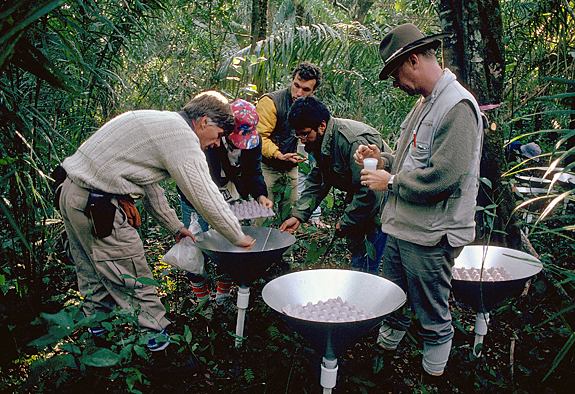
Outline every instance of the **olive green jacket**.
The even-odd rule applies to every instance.
[[[332,117],[328,122],[323,135],[316,142],[306,144],[306,150],[314,155],[317,162],[309,174],[305,183],[305,188],[291,214],[302,222],[306,222],[316,208],[327,195],[332,186],[347,193],[345,200],[346,207],[343,215],[339,222],[341,229],[340,235],[344,235],[361,238],[379,224],[379,213],[383,193],[371,191],[368,187],[361,185],[360,174],[362,167],[355,163],[353,155],[360,144],[375,144],[386,151],[390,151],[389,147],[383,142],[377,130],[363,123],[357,121]]]

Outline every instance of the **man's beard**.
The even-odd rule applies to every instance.
[[[321,147],[321,140],[320,138],[316,138],[316,140],[312,142],[307,142],[305,143],[306,149],[306,151],[311,152],[318,152]]]

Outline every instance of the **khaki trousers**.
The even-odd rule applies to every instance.
[[[79,290],[86,300],[83,307],[85,315],[90,316],[98,311],[109,312],[116,306],[135,311],[139,325],[144,329],[161,330],[171,323],[165,317],[165,309],[156,293],[155,287],[137,282],[134,278],[154,278],[147,263],[142,242],[136,230],[128,224],[125,213],[118,206],[116,198],[112,198],[112,203],[117,206],[114,222],[114,227],[111,236],[100,239],[94,237],[91,229],[92,223],[83,213],[90,192],[76,185],[67,177],[62,186],[60,201],[61,211],[69,241],[72,257],[75,263]]]

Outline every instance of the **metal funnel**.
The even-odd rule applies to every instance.
[[[248,307],[250,294],[249,287],[250,283],[262,276],[269,267],[280,260],[282,255],[295,241],[295,237],[287,232],[282,232],[277,229],[261,227],[242,226],[243,232],[257,240],[251,249],[242,248],[234,245],[213,229],[198,235],[195,244],[217,264],[221,271],[229,275],[239,286],[237,297],[237,315],[235,347],[240,347],[242,343],[246,311]]]
[[[356,271],[333,269],[319,269],[291,273],[277,278],[266,284],[262,291],[262,296],[267,305],[282,315],[291,327],[307,339],[314,349],[323,354],[329,359],[334,358],[363,335],[380,323],[383,316],[394,311],[403,305],[406,300],[406,295],[399,287],[387,279],[371,274]],[[351,322],[338,322],[330,323],[299,319],[285,314],[282,310],[286,305],[303,305],[309,302],[315,303],[338,297],[377,317],[364,320]]]
[[[501,267],[507,271],[512,279],[493,282],[452,279],[452,289],[456,299],[469,305],[478,312],[488,312],[507,298],[520,295],[528,279],[540,272],[542,268],[541,262],[536,258],[524,252],[507,248],[494,246],[470,245],[464,247],[461,253],[455,260],[454,268],[471,268],[482,269]]]
[[[475,337],[472,351],[477,358],[481,355],[484,337],[487,333],[490,320],[489,311],[508,298],[520,295],[529,279],[541,271],[542,265],[538,259],[526,253],[520,251],[502,247],[477,245],[469,245],[464,247],[461,253],[455,260],[454,268],[470,268],[483,269],[503,267],[512,279],[500,281],[484,281],[481,276],[479,280],[470,280],[452,279],[453,294],[456,299],[469,305],[477,312],[474,329]]]
[[[260,278],[269,267],[280,260],[282,255],[295,241],[295,237],[291,234],[271,228],[261,227],[242,226],[243,232],[256,240],[255,245],[249,250],[234,245],[213,229],[196,236],[196,246],[213,259],[220,269],[227,274],[236,282],[242,285],[248,285],[256,279]]]

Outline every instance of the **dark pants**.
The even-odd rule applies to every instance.
[[[437,345],[448,342],[453,336],[452,318],[449,309],[448,299],[450,294],[451,288],[452,269],[455,259],[461,251],[463,247],[451,248],[445,236],[436,246],[423,246],[389,236],[383,259],[383,276],[401,287],[407,295],[408,302],[421,324],[420,333],[425,343],[432,345]],[[410,324],[410,318],[404,314],[405,307],[388,316],[385,320],[388,325],[397,330],[407,331]]]
[[[349,247],[352,254],[351,261],[351,265],[353,269],[374,274],[379,275],[381,260],[385,247],[387,235],[383,233],[380,227],[376,225],[376,228],[364,238],[358,241],[349,241]],[[371,258],[368,252],[368,248],[374,252],[375,257]],[[367,241],[371,246],[366,247]]]

